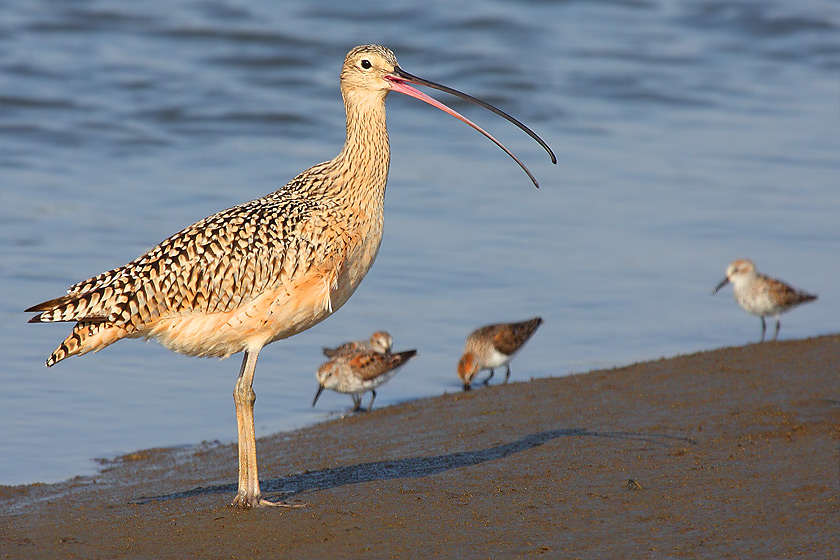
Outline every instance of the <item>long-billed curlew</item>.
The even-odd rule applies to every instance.
[[[765,316],[775,316],[776,324],[773,340],[777,339],[780,328],[780,315],[800,305],[817,299],[817,296],[796,289],[780,281],[758,273],[753,262],[747,259],[738,259],[728,265],[725,278],[716,286],[712,293],[715,294],[727,284],[732,283],[735,300],[744,311],[760,317],[762,330],[760,342],[764,342],[766,331],[766,325]]]
[[[526,343],[543,321],[539,316],[525,321],[514,323],[503,323],[484,326],[472,332],[467,339],[464,352],[457,367],[457,373],[462,381],[464,390],[469,390],[472,381],[477,373],[483,369],[490,369],[490,374],[483,382],[486,386],[494,375],[494,371],[496,367],[506,366],[506,374],[504,382],[508,382],[510,375],[510,362],[517,351]]]
[[[472,126],[510,155],[537,184],[531,173],[507,148],[472,122],[408,84],[424,85],[461,97],[503,116],[535,139],[557,162],[549,147],[529,128],[500,110],[470,96],[403,71],[390,49],[375,45],[355,47],[347,55],[340,74],[340,87],[346,110],[346,143],[335,159],[313,166],[273,193],[210,216],[172,236],[133,262],[71,286],[64,296],[30,307],[26,312],[39,312],[30,322],[76,321],[73,331],[45,362],[49,367],[70,356],[99,350],[123,338],[152,337],[171,350],[193,356],[227,357],[238,352],[245,352],[234,392],[238,429],[239,469],[238,492],[231,505],[246,508],[275,503],[262,499],[258,479],[253,410],[255,395],[252,386],[258,354],[266,344],[292,336],[324,320],[347,301],[370,268],[378,252],[383,231],[383,205],[390,157],[385,108],[386,96],[391,90],[423,100]]]

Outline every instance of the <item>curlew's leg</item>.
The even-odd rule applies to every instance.
[[[776,319],[776,324],[775,331],[773,339],[773,341],[776,341],[780,330],[780,318],[777,314]]]
[[[505,378],[504,383],[507,383],[511,374],[510,366],[508,364],[507,367],[506,374]]]
[[[250,508],[261,506],[274,506],[297,507],[285,504],[272,502],[262,499],[258,477],[253,408],[256,397],[252,387],[256,364],[259,353],[258,350],[245,352],[238,380],[233,393],[236,409],[238,433],[239,472],[238,492],[231,505],[235,507]]]
[[[762,332],[760,342],[764,342],[765,338],[766,330],[766,324],[765,320],[763,316],[761,316]]]
[[[493,369],[490,370],[490,375],[481,383],[484,385],[488,385],[489,381],[494,377],[494,373],[495,373]]]

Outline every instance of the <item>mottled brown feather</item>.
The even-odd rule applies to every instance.
[[[392,339],[390,334],[385,331],[377,331],[371,335],[368,340],[360,341],[353,341],[345,343],[333,348],[324,347],[322,350],[324,355],[329,358],[332,358],[344,355],[354,354],[361,351],[366,351],[370,350],[382,353],[389,353],[392,345]]]
[[[493,334],[493,343],[495,348],[500,352],[504,354],[510,355],[523,345],[540,325],[543,321],[539,316],[526,321],[507,325],[497,325],[491,326]]]
[[[792,307],[807,302],[816,300],[817,296],[797,289],[783,282],[763,275],[758,275],[766,281],[768,288],[774,295],[777,299],[780,306],[785,307]]]
[[[416,355],[417,350],[409,350],[397,353],[385,354],[370,351],[361,353],[351,358],[348,362],[350,366],[359,377],[364,380],[368,380],[373,379],[395,368],[400,366]]]

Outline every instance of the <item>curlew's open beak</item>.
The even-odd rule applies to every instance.
[[[715,287],[712,293],[712,295],[714,295],[721,289],[729,283],[729,279],[730,278],[726,277]]]
[[[508,149],[504,145],[483,129],[457,112],[407,84],[410,83],[430,87],[461,98],[491,111],[511,122],[534,139],[547,151],[550,156],[552,163],[556,164],[556,157],[548,145],[534,132],[518,120],[492,105],[455,89],[415,76],[402,70],[399,66],[395,66],[393,73],[384,76],[391,84],[391,90],[419,99],[451,115],[472,127],[496,144],[516,162],[526,173],[538,189],[539,183],[527,167]]]
[[[319,385],[318,389],[314,398],[312,405],[312,407],[314,407],[320,395],[324,389],[324,385]]]

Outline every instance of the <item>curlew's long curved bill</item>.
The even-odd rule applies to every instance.
[[[518,120],[490,104],[447,86],[418,77],[406,72],[397,66],[393,73],[385,76],[392,85],[392,90],[421,100],[451,115],[472,127],[496,144],[516,162],[526,173],[538,189],[539,183],[527,167],[508,149],[499,141],[483,129],[459,113],[411,86],[407,82],[430,87],[454,95],[491,111],[504,118],[525,132],[535,140],[547,151],[550,156],[552,163],[556,164],[556,156],[547,144],[534,132]]]

